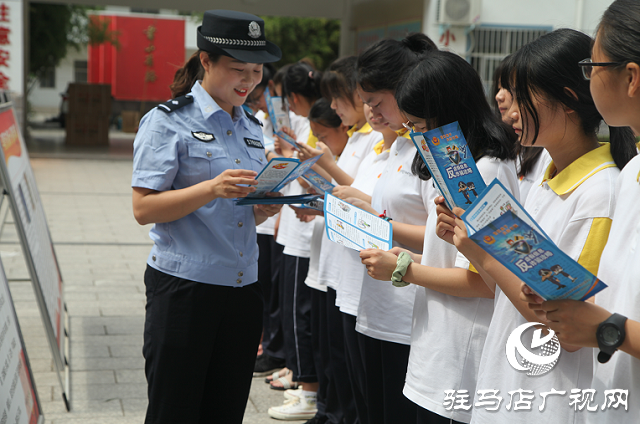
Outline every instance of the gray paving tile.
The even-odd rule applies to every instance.
[[[131,383],[146,384],[146,378],[143,370],[115,370],[116,378],[117,383]]]

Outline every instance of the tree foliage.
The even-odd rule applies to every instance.
[[[29,8],[30,29],[29,42],[30,51],[29,60],[29,72],[31,76],[38,76],[47,69],[56,67],[67,54],[70,47],[79,50],[82,45],[86,43],[86,10],[83,6],[41,3],[30,3]]]
[[[319,70],[323,70],[339,56],[340,33],[340,21],[334,19],[312,18],[276,17],[262,17],[265,21],[265,30],[268,40],[273,42],[281,48],[283,55],[281,60],[275,65],[279,66],[297,61],[303,58],[309,58]]]

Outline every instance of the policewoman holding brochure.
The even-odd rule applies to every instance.
[[[150,234],[154,244],[147,261],[145,280],[147,301],[143,351],[148,388],[149,403],[145,423],[241,423],[249,393],[256,353],[262,329],[263,296],[257,280],[257,259],[256,226],[279,211],[280,205],[237,206],[234,200],[255,191],[255,178],[266,163],[261,128],[257,120],[244,112],[241,106],[262,77],[262,64],[277,61],[281,58],[280,48],[265,39],[263,20],[253,15],[232,11],[214,10],[205,12],[202,25],[197,30],[198,50],[177,73],[171,87],[173,99],[150,111],[142,120],[134,143],[133,208],[136,220],[141,224],[154,224]]]

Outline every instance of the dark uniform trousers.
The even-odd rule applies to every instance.
[[[143,351],[148,388],[149,404],[145,424],[241,424],[249,394],[257,349],[262,330],[263,298],[261,284],[253,284],[240,288],[204,284],[168,275],[148,266],[145,275],[147,301]]]

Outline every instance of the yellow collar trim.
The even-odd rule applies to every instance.
[[[381,154],[384,150],[384,140],[382,140],[374,146],[373,149],[376,153],[377,155]]]
[[[371,132],[373,130],[369,123],[368,122],[359,129],[355,125],[350,128],[347,132],[348,136],[352,137],[355,132],[360,133],[367,134]]]
[[[395,131],[396,134],[400,137],[402,137],[411,140],[410,133],[408,129],[404,128],[403,129]]]
[[[554,177],[550,179],[550,175],[555,171],[555,166],[552,160],[545,173],[543,182],[547,182],[548,186],[558,195],[564,195],[574,190],[591,176],[604,169],[616,166],[611,155],[609,143],[601,143],[600,147],[589,152],[576,160]]]

